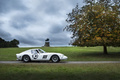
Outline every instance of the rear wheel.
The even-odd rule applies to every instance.
[[[51,61],[55,63],[59,62],[60,60],[58,56],[56,55],[55,55],[51,57]]]
[[[30,57],[26,55],[24,56],[23,57],[23,61],[25,62],[29,62],[30,61]]]

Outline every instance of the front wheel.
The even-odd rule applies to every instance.
[[[30,61],[30,57],[26,55],[24,56],[23,57],[23,61],[25,62],[29,62]]]
[[[56,55],[55,55],[51,57],[51,61],[55,63],[59,62],[60,60],[58,56]]]

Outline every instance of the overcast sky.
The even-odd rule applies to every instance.
[[[77,2],[81,7],[83,4],[83,0],[0,0],[0,37],[6,40],[7,41],[9,41],[13,39],[16,39],[20,41],[19,47],[39,47],[44,45],[45,39],[49,38],[50,40],[50,44],[53,46],[62,45],[60,46],[68,45],[71,39],[70,32],[63,31],[63,30],[67,23],[66,22],[67,14],[72,11],[72,9],[76,6]]]

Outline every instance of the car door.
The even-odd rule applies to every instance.
[[[39,52],[36,50],[31,50],[32,56],[32,60],[38,60],[39,58]]]
[[[38,50],[32,50],[32,56],[33,60],[48,60],[48,55],[45,53],[43,53]]]
[[[39,60],[48,60],[48,55],[44,53],[40,53],[38,57]]]

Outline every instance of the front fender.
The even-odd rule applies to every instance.
[[[22,57],[22,62],[23,60],[24,55],[25,56],[29,56],[29,57],[31,61],[31,56],[27,54],[24,54]]]

